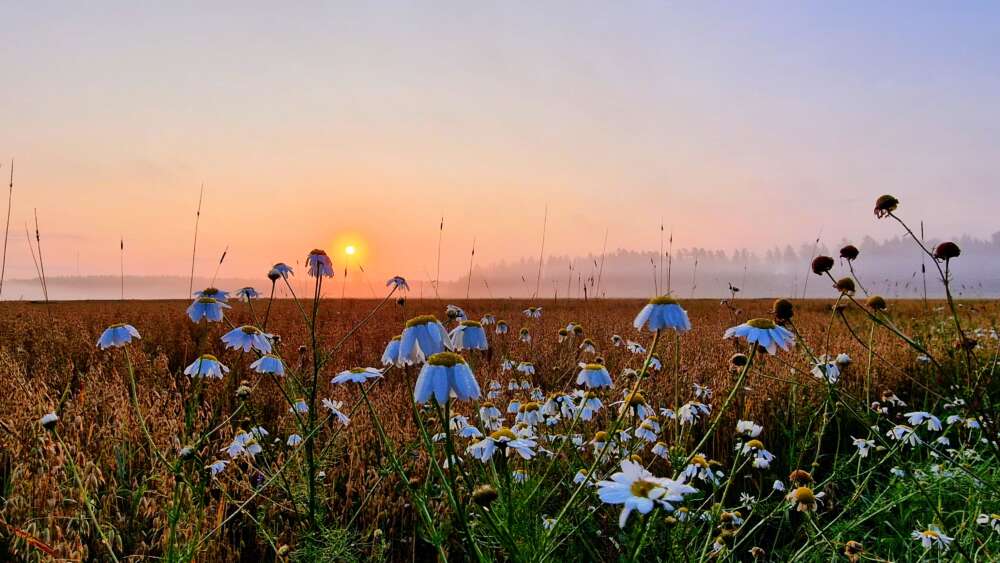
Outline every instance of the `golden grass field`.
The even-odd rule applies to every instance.
[[[186,302],[176,301],[113,302],[4,303],[0,317],[0,389],[5,406],[0,417],[0,482],[3,498],[0,513],[7,552],[20,557],[96,558],[92,529],[67,476],[65,459],[72,456],[96,504],[99,518],[111,524],[116,549],[139,556],[161,554],[169,526],[168,513],[173,477],[149,456],[130,402],[123,350],[100,352],[94,344],[105,327],[119,321],[133,324],[143,336],[129,351],[136,370],[138,401],[156,444],[162,452],[177,452],[189,435],[217,425],[244,427],[262,425],[281,441],[293,430],[287,404],[270,381],[248,370],[239,352],[223,351],[217,337],[229,328],[223,323],[193,324],[185,315]],[[643,302],[636,300],[532,301],[545,311],[541,319],[529,319],[520,313],[530,303],[519,300],[455,300],[474,320],[489,312],[510,322],[511,332],[501,337],[490,331],[491,353],[471,360],[483,390],[492,378],[506,384],[510,373],[500,373],[500,357],[534,362],[537,370],[533,383],[547,390],[561,387],[578,359],[577,344],[557,342],[557,331],[572,321],[582,325],[616,379],[624,367],[639,367],[643,358],[610,343],[614,333],[648,346],[649,333],[639,334],[630,323]],[[320,439],[324,477],[322,484],[328,519],[351,520],[356,528],[382,531],[374,536],[399,559],[409,558],[414,521],[394,476],[385,470],[382,446],[363,409],[354,410],[352,424],[340,432],[331,425]],[[695,328],[681,337],[678,382],[686,398],[693,382],[724,393],[733,383],[728,360],[739,346],[722,338],[723,330],[749,318],[770,316],[771,300],[738,300],[730,306],[712,299],[684,303]],[[766,358],[751,375],[743,403],[744,417],[767,422],[768,432],[810,414],[816,388],[801,356],[788,354]],[[352,366],[377,366],[386,342],[400,332],[405,320],[423,313],[444,318],[445,300],[408,301],[403,305],[391,300],[345,343],[323,372],[319,395],[357,405],[356,386],[329,387],[330,376]],[[842,377],[844,389],[863,396],[869,356],[840,319],[834,321],[828,301],[796,302],[795,326],[811,343],[828,339],[824,349],[848,353],[855,361]],[[391,369],[370,396],[390,436],[400,445],[416,443],[411,407],[416,368]],[[189,541],[217,528],[254,489],[254,472],[231,473],[195,518],[186,517],[174,532]],[[199,561],[246,559],[269,550],[253,532],[254,522],[242,512],[200,542]],[[898,344],[879,346],[891,336],[876,331],[871,366],[873,396],[890,388],[902,397],[921,391],[908,380],[914,354]],[[307,367],[311,354],[299,348],[308,344],[301,311],[291,301],[276,301],[267,329],[281,338],[279,350],[289,366]],[[320,308],[318,327],[322,345],[331,346],[378,304],[375,300],[325,300]],[[190,417],[192,381],[181,372],[199,353],[212,352],[233,371],[223,380],[205,380],[198,416]],[[261,494],[256,518],[268,520],[277,546],[292,541],[294,510]],[[664,365],[643,387],[652,406],[666,404],[672,391],[673,336],[657,348]],[[928,312],[940,303],[891,302],[889,313],[898,325],[913,332],[935,331]],[[998,312],[995,303],[965,303],[962,307],[970,327],[990,327]],[[36,423],[43,413],[59,409],[64,450]],[[234,420],[226,420],[238,402],[234,392],[243,379],[254,388],[247,405]],[[207,460],[224,445],[232,431],[226,428],[198,447]],[[862,315],[848,310],[845,317],[861,340],[867,341],[871,325]],[[720,433],[707,448],[712,457],[727,459],[731,437]],[[227,321],[237,326],[252,320],[247,304],[234,302]],[[532,344],[519,343],[517,333],[522,326],[530,329]],[[264,462],[279,465],[287,454],[279,451]],[[410,451],[415,468],[426,462]],[[290,491],[301,486],[288,476]]]

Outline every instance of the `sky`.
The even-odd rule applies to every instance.
[[[209,276],[227,246],[223,276],[262,276],[274,261],[298,262],[314,247],[326,248],[340,265],[348,243],[358,248],[352,259],[377,275],[435,276],[439,223],[443,215],[441,279],[464,275],[475,238],[477,264],[538,255],[546,206],[546,255],[600,253],[606,231],[608,249],[656,249],[662,221],[679,246],[754,250],[824,239],[895,236],[899,229],[872,217],[872,203],[882,192],[899,196],[902,215],[927,223],[928,236],[989,235],[999,229],[1000,123],[1000,4],[972,2],[690,2],[432,2],[298,3],[212,2],[7,3],[0,21],[4,43],[0,56],[0,177],[15,163],[7,278],[35,275],[23,230],[37,208],[47,275],[118,274],[120,236],[125,240],[125,268],[130,275],[188,275],[199,188],[205,185],[196,271]]]

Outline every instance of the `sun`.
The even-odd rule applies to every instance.
[[[353,245],[347,245],[344,250],[347,255],[354,255],[356,252],[356,247]]]

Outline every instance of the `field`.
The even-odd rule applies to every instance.
[[[995,302],[961,302],[955,307],[965,333],[979,342],[967,357],[956,339],[947,302],[891,301],[884,312],[831,291],[830,300],[794,301],[794,317],[783,324],[796,335],[797,345],[772,355],[722,333],[753,318],[773,318],[772,299],[682,302],[693,328],[685,333],[663,330],[650,357],[654,333],[631,326],[645,302],[628,300],[399,300],[401,289],[383,300],[304,300],[230,299],[224,322],[191,322],[182,301],[38,303],[5,303],[0,310],[0,389],[5,405],[0,416],[0,560],[123,560],[130,557],[209,561],[251,560],[608,559],[916,560],[922,557],[993,559],[1000,548],[989,514],[998,512],[996,449],[989,444],[998,308]],[[604,363],[615,384],[573,399],[601,398],[603,405],[589,422],[572,410],[552,422],[531,420],[531,408],[522,408],[517,438],[532,438],[534,459],[498,454],[484,463],[465,449],[478,441],[456,415],[490,436],[477,401],[456,399],[414,407],[414,386],[421,366],[391,367],[366,383],[331,384],[331,377],[354,366],[381,367],[384,347],[414,316],[435,314],[450,330],[459,324],[445,313],[449,303],[461,307],[470,320],[492,315],[510,324],[507,335],[486,324],[489,351],[463,351],[482,389],[503,412],[512,398],[537,407],[577,387],[578,363]],[[689,482],[696,490],[620,525],[620,506],[602,503],[592,484],[573,482],[579,470],[590,468],[596,480],[607,478],[632,456],[654,475]],[[241,325],[256,325],[277,336],[273,352],[284,360],[285,377],[259,373],[249,366],[261,354],[224,348],[220,336]],[[95,344],[107,326],[128,322],[142,335],[125,346],[99,349]],[[183,370],[208,352],[232,370],[220,379],[188,377]],[[924,430],[904,413],[929,410],[946,423],[943,431]],[[927,550],[911,533],[937,529],[956,540]],[[904,423],[929,446],[905,445],[885,433]],[[839,355],[836,375],[813,372],[821,354]],[[320,405],[324,397],[343,402],[346,426]],[[695,421],[671,419],[669,413],[697,413],[698,402],[712,406]],[[534,375],[504,369],[504,360],[533,363]],[[703,457],[710,476],[679,478]],[[656,438],[644,439],[638,430],[655,414]],[[601,430],[610,434],[607,456],[593,443]],[[226,451],[242,431],[248,431],[235,456]],[[759,436],[748,426],[736,431],[739,419],[761,425]],[[43,427],[39,419],[51,411],[59,421]],[[228,462],[215,476],[209,466],[219,459]],[[504,415],[504,427],[517,427],[514,413]],[[871,440],[865,457],[854,438]],[[527,307],[542,307],[539,319],[524,314]],[[310,412],[290,412],[300,397]],[[531,385],[510,392],[511,379]],[[634,400],[622,410],[615,404],[628,395]],[[624,428],[634,428],[631,436],[613,439]],[[444,464],[451,450],[463,460]],[[758,463],[765,448],[774,459]],[[439,421],[454,420],[448,433]]]

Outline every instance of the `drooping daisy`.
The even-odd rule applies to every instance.
[[[291,434],[287,439],[286,444],[290,447],[295,447],[301,444],[303,440],[299,434]]]
[[[681,424],[694,424],[703,416],[708,416],[711,412],[711,407],[703,403],[696,401],[690,401],[682,405],[678,412],[678,417],[680,420]]]
[[[621,465],[622,471],[614,473],[609,480],[597,482],[599,498],[606,504],[624,504],[619,520],[620,527],[624,528],[630,514],[634,509],[643,514],[649,513],[657,504],[671,512],[675,508],[669,503],[683,501],[685,494],[696,493],[697,489],[672,479],[655,477],[640,464],[630,460],[622,460]]]
[[[757,438],[761,433],[763,429],[762,426],[756,424],[752,421],[746,420],[740,420],[737,422],[736,429],[737,433],[752,438]]]
[[[287,280],[288,276],[294,275],[293,269],[285,263],[280,262],[273,265],[269,273],[269,278],[276,279],[280,277]]]
[[[392,287],[395,289],[401,289],[405,291],[409,291],[410,289],[406,280],[401,276],[395,276],[386,281],[386,287]]]
[[[682,473],[682,478],[687,481],[700,480],[707,483],[718,484],[718,475],[712,468],[712,462],[703,454],[698,453],[692,456],[688,464]]]
[[[308,413],[310,409],[308,404],[302,396],[293,401],[291,408],[290,406],[289,412],[304,414]]]
[[[398,361],[406,365],[410,365],[419,362],[432,355],[452,349],[452,343],[443,325],[433,315],[422,315],[407,321],[400,340]]]
[[[491,401],[485,401],[480,405],[479,414],[483,425],[492,430],[500,429],[501,421],[501,412]]]
[[[635,328],[641,330],[645,326],[651,331],[670,329],[680,332],[686,332],[692,328],[686,311],[671,297],[664,295],[653,298],[643,307],[635,318],[633,324]]]
[[[609,373],[604,365],[595,363],[588,364],[580,363],[581,370],[576,379],[576,385],[584,385],[589,389],[599,388],[612,386],[612,381]]]
[[[656,442],[657,438],[657,434],[654,426],[648,421],[643,421],[634,431],[634,435],[651,443]]]
[[[529,331],[526,327],[522,327],[519,332],[519,339],[521,342],[531,344],[531,336]]]
[[[460,322],[458,326],[451,331],[450,335],[453,345],[456,350],[472,349],[475,350],[484,350],[488,349],[488,344],[485,331],[480,323],[476,321],[465,320]]]
[[[535,367],[531,362],[523,361],[517,365],[516,370],[520,373],[528,375],[535,375]],[[516,390],[518,388],[515,386],[512,390]]]
[[[209,288],[194,292],[193,295],[196,298],[212,298],[222,302],[228,301],[229,296],[228,292],[212,287],[207,287]]]
[[[363,383],[371,379],[383,377],[382,371],[371,367],[356,367],[349,370],[342,371],[331,380],[331,384],[337,385],[350,382],[355,383]]]
[[[727,329],[724,334],[724,338],[728,339],[736,337],[742,338],[767,350],[768,354],[775,354],[779,347],[786,352],[795,340],[794,335],[783,327],[777,325],[770,319],[757,318],[732,328]]]
[[[247,286],[240,289],[235,294],[241,299],[248,301],[259,297],[259,295],[255,288]]]
[[[954,538],[945,535],[937,526],[931,525],[925,530],[916,530],[911,533],[911,537],[915,540],[919,541],[926,550],[934,547],[941,551],[945,551],[949,549],[949,545]]]
[[[927,428],[932,431],[941,431],[942,427],[941,421],[936,416],[924,411],[915,411],[903,414],[907,417],[909,425],[918,426],[926,423]]]
[[[588,391],[582,399],[580,418],[585,421],[590,421],[597,412],[604,406],[599,397],[595,393]]]
[[[591,339],[587,338],[588,339],[584,339],[579,348],[583,352],[594,354],[597,352],[596,346]]]
[[[350,423],[350,418],[342,412],[343,404],[341,401],[333,401],[325,397],[322,401],[322,406],[331,412],[331,415],[336,418],[342,425],[346,426]]]
[[[112,347],[121,347],[131,342],[132,338],[141,338],[139,332],[131,325],[123,323],[119,323],[110,326],[103,332],[97,343],[98,347],[103,350]]]
[[[285,373],[284,365],[282,361],[278,356],[271,354],[265,354],[251,364],[249,367],[259,373],[266,374],[273,374],[279,376],[283,376]]]
[[[252,348],[263,354],[269,354],[272,350],[272,345],[270,340],[272,335],[265,333],[253,326],[249,325],[244,325],[228,332],[221,337],[222,342],[230,349],[239,349],[245,352],[249,352]]]
[[[460,322],[466,320],[468,318],[465,312],[462,308],[455,305],[448,304],[446,308],[446,316],[451,320]]]
[[[589,475],[587,469],[580,469],[575,475],[573,480],[574,484],[579,484],[584,482],[588,480]]]
[[[46,429],[51,429],[55,426],[59,419],[55,412],[49,412],[42,416],[39,422],[42,427]]]
[[[711,399],[713,395],[712,389],[706,386],[701,385],[697,383],[693,383],[694,394],[695,398],[706,400]]]
[[[624,340],[621,336],[617,334],[613,334],[611,338],[611,341],[614,347],[620,347],[624,345]]]
[[[212,297],[198,297],[187,309],[187,313],[189,317],[193,322],[197,323],[204,318],[211,322],[222,322],[224,314],[223,309],[231,307],[229,305]]]
[[[539,403],[533,401],[522,404],[519,408],[515,420],[516,423],[524,423],[530,426],[536,426],[542,421],[542,415]]]
[[[868,457],[870,449],[875,446],[874,440],[867,439],[861,438],[856,438],[852,437],[852,442],[858,449],[858,453],[859,457],[864,458]]]
[[[193,377],[207,377],[219,379],[223,378],[224,374],[229,372],[229,368],[222,364],[214,355],[208,354],[203,354],[198,358],[184,370],[184,374]]]
[[[501,320],[496,323],[495,334],[507,334],[509,331],[509,326],[507,322],[503,320]]]
[[[401,368],[402,364],[399,359],[399,352],[401,337],[402,336],[399,335],[392,337],[386,347],[381,358],[382,365],[387,366],[394,365]]]
[[[834,361],[829,361],[824,358],[826,357],[820,357],[821,361],[814,366],[811,371],[812,374],[815,378],[824,380],[831,385],[836,384],[840,377],[840,364]]]
[[[991,527],[995,532],[1000,533],[1000,514],[987,514],[983,513],[978,516],[976,520],[977,524]]]
[[[919,445],[921,441],[919,437],[916,433],[913,428],[905,425],[900,424],[895,426],[886,433],[887,436],[897,441],[903,442],[903,443],[912,447]]]
[[[502,454],[509,456],[516,454],[525,459],[531,459],[535,454],[534,449],[537,444],[535,440],[531,438],[529,434],[521,432],[521,435],[506,427],[501,427],[482,440],[471,445],[467,448],[467,452],[475,458],[485,463],[491,459],[495,452],[499,449]]]
[[[523,314],[527,317],[536,319],[541,318],[542,314],[542,307],[528,307],[527,309],[523,310]]]
[[[810,487],[804,486],[800,486],[789,492],[786,497],[798,511],[803,512],[815,511],[820,503],[825,493],[820,493],[816,494]]]
[[[213,477],[217,476],[225,469],[229,462],[227,460],[223,460],[219,459],[205,467],[210,471],[210,475]]]
[[[626,349],[631,353],[638,355],[645,354],[646,350],[642,345],[637,342],[629,340],[626,344]]]
[[[743,455],[753,455],[752,467],[759,469],[767,469],[774,459],[774,455],[765,449],[763,443],[757,439],[751,439],[741,446],[738,447]]]
[[[461,356],[452,352],[439,352],[428,357],[417,379],[414,391],[414,401],[423,404],[428,402],[433,395],[439,404],[444,404],[452,395],[461,400],[479,399],[480,389],[474,375],[469,367]]]
[[[661,441],[657,441],[651,449],[651,453],[660,457],[664,459],[669,459],[669,448],[667,444]]]
[[[495,315],[489,313],[485,313],[480,320],[480,324],[485,327],[486,326],[495,325],[497,321]]]
[[[307,272],[310,277],[333,277],[334,273],[332,261],[325,251],[321,249],[313,249],[306,258],[306,263],[308,268]]]
[[[522,469],[517,469],[512,472],[512,481],[519,484],[527,481],[528,475],[526,471]]]

